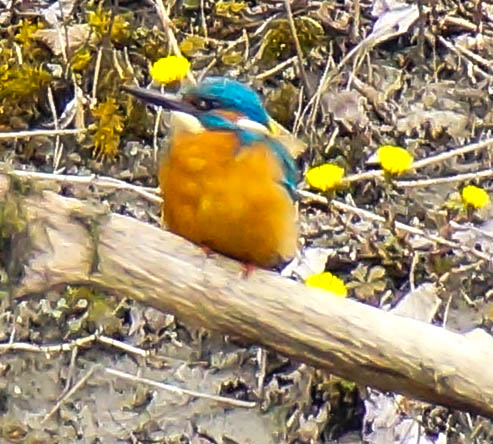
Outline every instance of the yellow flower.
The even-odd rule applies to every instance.
[[[186,76],[190,68],[190,62],[185,57],[179,56],[168,56],[160,59],[154,63],[150,70],[150,73],[153,79],[164,85],[181,80]]]
[[[487,192],[481,188],[477,187],[473,185],[466,185],[462,190],[462,198],[464,203],[469,206],[473,207],[477,209],[481,209],[489,204],[490,200],[489,196]]]
[[[326,191],[334,188],[340,184],[344,175],[344,168],[338,166],[334,164],[327,163],[327,164],[312,168],[306,173],[306,180],[311,187],[318,189],[322,191]]]
[[[331,292],[339,296],[343,297],[347,297],[347,289],[343,281],[329,272],[322,272],[324,273],[315,274],[310,276],[305,280],[305,284],[310,287],[320,288]]]
[[[384,171],[390,174],[400,174],[409,169],[413,162],[413,156],[404,149],[400,147],[394,146],[387,145],[381,146],[378,150],[378,158],[382,167]]]

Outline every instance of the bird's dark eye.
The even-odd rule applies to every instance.
[[[219,108],[220,106],[219,102],[215,100],[206,98],[198,97],[192,97],[188,99],[189,101],[197,110],[202,111],[210,111],[210,110]]]
[[[207,111],[211,109],[212,109],[212,105],[210,101],[204,99],[200,99],[198,100],[197,100],[195,105],[196,105],[199,110]]]

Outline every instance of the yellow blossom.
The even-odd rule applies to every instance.
[[[381,165],[384,171],[388,173],[397,175],[402,173],[410,168],[413,162],[413,156],[410,154],[403,148],[395,146],[386,145],[382,146],[378,150],[378,158]]]
[[[340,184],[344,175],[344,168],[338,166],[334,164],[327,163],[327,164],[312,168],[306,173],[306,180],[309,185],[314,188],[318,189],[322,191],[326,191],[334,188]]]
[[[339,296],[343,297],[347,297],[347,289],[343,281],[331,273],[329,272],[322,272],[324,273],[315,274],[310,276],[305,280],[305,284],[310,287],[320,288],[331,292]]]
[[[190,68],[190,62],[185,57],[179,56],[170,56],[159,59],[155,62],[150,69],[150,73],[153,79],[162,84],[165,85],[173,82],[182,80],[187,74]]]
[[[462,190],[462,198],[464,203],[469,206],[473,207],[477,209],[481,209],[489,204],[490,200],[488,193],[483,189],[479,187],[472,185],[466,185]]]

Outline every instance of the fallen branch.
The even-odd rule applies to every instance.
[[[246,279],[242,277],[242,266],[235,261],[216,255],[209,257],[198,247],[170,233],[128,217],[110,213],[100,204],[63,197],[50,191],[22,195],[12,189],[8,174],[0,174],[0,209],[9,207],[11,213],[22,219],[22,223],[11,223],[11,250],[8,254],[10,280],[14,297],[24,297],[34,293],[42,293],[57,285],[70,284],[96,285],[121,297],[130,297],[176,315],[188,322],[235,335],[348,379],[386,391],[394,391],[431,402],[465,410],[493,418],[493,348],[490,341],[480,341],[470,335],[461,335],[418,321],[399,316],[353,301],[332,297],[329,293],[312,289],[264,270],[257,270]]]

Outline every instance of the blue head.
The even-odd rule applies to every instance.
[[[207,112],[217,110],[231,111],[243,115],[248,119],[268,127],[269,119],[258,94],[249,87],[235,80],[222,77],[209,77],[196,86],[188,87],[182,91],[183,99],[190,104],[199,112]]]

